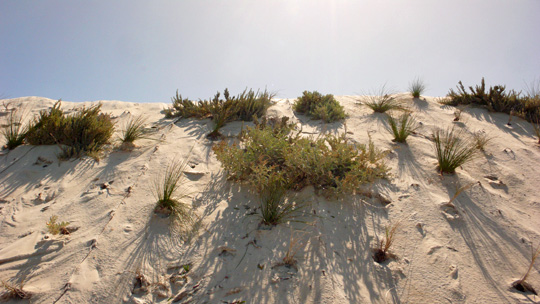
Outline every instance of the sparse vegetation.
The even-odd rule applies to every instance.
[[[346,192],[355,192],[362,183],[370,182],[377,178],[385,177],[388,170],[382,160],[386,154],[375,148],[371,140],[367,145],[356,145],[349,142],[343,134],[339,135],[325,134],[317,138],[300,136],[300,132],[291,135],[294,126],[287,122],[287,118],[275,119],[270,122],[265,119],[261,122],[256,121],[256,125],[252,128],[248,127],[241,135],[240,142],[229,145],[222,141],[213,148],[224,169],[228,171],[228,177],[233,180],[246,181],[260,194],[260,177],[261,167],[267,167],[267,171],[282,174],[286,189],[299,190],[308,185],[313,185],[315,189],[329,196],[336,195]]]
[[[192,117],[200,119],[209,118],[214,122],[214,127],[211,133],[207,134],[209,138],[216,139],[222,136],[219,130],[227,123],[233,121],[251,121],[255,115],[257,117],[262,117],[272,102],[272,99],[275,95],[266,91],[260,92],[246,89],[244,92],[235,97],[230,95],[228,89],[225,89],[223,95],[225,99],[220,98],[221,94],[217,92],[213,99],[194,102],[179,95],[177,90],[176,96],[172,98],[173,107],[165,110],[166,117],[171,118],[175,117],[188,118]]]
[[[404,108],[403,104],[398,100],[396,98],[392,92],[386,88],[386,85],[383,85],[377,92],[372,93],[367,96],[367,101],[362,103],[372,109],[374,112],[383,113],[392,110],[403,110]]]
[[[415,78],[409,85],[409,90],[411,94],[414,98],[418,98],[422,95],[426,88],[426,86],[423,81],[419,78]]]
[[[478,131],[474,133],[473,132],[473,136],[475,143],[476,148],[481,151],[485,151],[485,149],[486,145],[493,139],[488,134],[483,131]]]
[[[293,106],[293,110],[301,114],[305,114],[315,120],[322,120],[327,123],[342,120],[347,116],[342,105],[336,100],[332,94],[323,95],[316,91],[311,92],[307,91],[304,91],[302,96],[297,99]]]
[[[48,145],[57,144],[62,147],[62,152],[60,158],[80,157],[86,155],[96,158],[98,154],[108,142],[114,131],[114,125],[110,119],[110,115],[101,113],[100,114],[101,104],[96,105],[88,108],[83,107],[76,110],[75,114],[67,115],[60,109],[61,102],[60,100],[48,111],[41,111],[38,118],[34,119],[30,126],[25,138],[28,143],[32,145]]]
[[[402,143],[405,143],[408,136],[413,133],[418,127],[417,123],[414,117],[409,113],[404,113],[397,119],[390,115],[388,117],[388,121],[392,132],[394,136],[394,141]]]
[[[58,218],[58,216],[54,215],[53,216],[52,215],[47,223],[46,221],[46,225],[48,232],[54,235],[60,234],[64,234],[65,235],[70,234],[70,232],[67,226],[71,223],[67,222],[57,222]]]
[[[497,85],[486,90],[484,78],[483,77],[480,86],[469,87],[470,93],[468,93],[461,81],[458,83],[457,90],[450,89],[445,104],[454,106],[461,105],[474,104],[486,107],[489,111],[500,112],[510,114],[512,110],[514,114],[529,121],[533,121],[540,117],[540,92],[534,85],[530,87],[526,95],[521,96],[521,92],[517,92],[513,90],[506,90],[505,85]]]
[[[0,132],[4,137],[6,141],[6,147],[10,150],[14,149],[18,146],[23,144],[26,134],[28,130],[28,125],[24,124],[25,114],[24,108],[10,108],[5,104],[6,111],[8,112],[5,121],[3,121],[1,126]]]
[[[397,230],[399,226],[399,222],[397,222],[390,226],[385,227],[385,234],[384,238],[380,239],[377,244],[377,247],[374,248],[374,253],[373,258],[377,263],[381,263],[394,256],[390,253],[390,249],[395,241],[395,235]]]
[[[184,181],[184,169],[186,168],[188,161],[188,157],[183,161],[173,160],[168,165],[163,175],[158,175],[154,181],[154,192],[157,199],[157,204],[155,210],[158,213],[169,215],[173,221],[171,221],[173,229],[183,228],[186,224],[191,222],[192,218],[189,209],[189,205],[182,201],[190,195],[186,193],[186,189],[182,188]]]
[[[3,301],[8,301],[13,299],[18,300],[26,299],[30,299],[32,295],[30,292],[26,291],[23,289],[24,285],[24,280],[17,284],[2,280],[1,283],[2,287],[4,290],[0,296],[0,300]]]
[[[439,166],[439,171],[446,173],[454,173],[456,168],[466,163],[471,160],[476,156],[477,150],[475,143],[471,139],[467,138],[462,130],[457,131],[453,128],[444,130],[436,129],[433,133],[432,137]]]
[[[134,147],[134,141],[139,139],[144,138],[145,134],[144,126],[146,122],[146,118],[142,115],[138,115],[129,119],[125,125],[120,139],[122,143],[122,149],[130,149]]]
[[[261,202],[260,210],[263,223],[269,225],[276,225],[289,219],[294,218],[303,207],[301,204],[296,204],[287,198],[287,188],[283,176],[283,172],[276,172],[265,166],[259,166],[256,170],[255,174],[261,186],[261,192],[259,193]]]
[[[537,138],[538,138],[538,144],[540,144],[540,122],[539,120],[535,120],[537,121],[531,122],[533,129]]]
[[[528,291],[536,295],[538,295],[538,294],[534,288],[526,281],[533,267],[536,260],[540,255],[540,243],[536,248],[536,250],[534,250],[532,244],[531,247],[531,260],[528,268],[526,272],[522,278],[512,283],[512,287],[522,292],[526,292]]]

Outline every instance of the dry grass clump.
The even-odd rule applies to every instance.
[[[476,148],[481,151],[485,151],[485,148],[486,146],[493,138],[483,131],[478,131],[474,133],[473,132],[473,136]]]
[[[454,106],[461,105],[474,104],[486,107],[490,111],[507,113],[508,114],[512,113],[529,121],[533,121],[536,118],[540,117],[540,90],[537,89],[538,86],[531,86],[525,95],[521,97],[521,92],[517,92],[513,90],[508,91],[504,85],[497,85],[486,90],[484,78],[482,78],[481,84],[474,87],[469,87],[469,94],[460,80],[458,84],[456,92],[451,88],[445,100],[445,104]]]
[[[145,131],[144,126],[146,122],[147,118],[142,115],[138,115],[130,118],[126,123],[122,130],[122,134],[120,138],[122,145],[122,149],[129,149],[134,147],[134,141],[141,139],[145,137]]]
[[[24,122],[26,114],[24,109],[11,108],[10,109],[8,105],[4,105],[6,109],[7,113],[7,117],[2,122],[0,129],[0,133],[4,136],[7,149],[11,150],[24,143],[24,140],[29,127]]]
[[[30,292],[26,291],[23,289],[24,285],[24,280],[22,281],[18,284],[17,285],[13,283],[7,281],[1,280],[0,282],[2,287],[4,290],[0,296],[0,300],[6,302],[13,299],[17,300],[26,299],[30,299],[32,295]]]
[[[257,121],[255,127],[249,128],[242,132],[239,143],[229,145],[224,142],[216,145],[213,149],[223,168],[227,170],[229,179],[246,181],[260,193],[259,189],[258,176],[261,171],[260,167],[267,167],[268,171],[282,174],[287,189],[299,190],[308,185],[313,185],[315,189],[329,196],[335,195],[345,192],[354,192],[361,184],[372,181],[377,178],[385,177],[388,169],[382,160],[386,154],[376,148],[371,141],[367,145],[356,145],[351,143],[346,139],[345,134],[338,135],[324,134],[316,138],[312,137],[303,137],[292,131],[294,126],[288,123],[286,118],[272,120],[272,124],[264,119],[261,123]]]
[[[188,157],[183,161],[173,160],[167,166],[163,175],[158,175],[154,181],[153,191],[157,199],[157,203],[155,208],[155,212],[165,214],[171,217],[171,223],[174,230],[183,228],[186,224],[191,222],[192,218],[187,204],[182,201],[189,196],[189,195],[183,187],[184,179],[184,169],[186,168],[188,161]]]
[[[409,84],[409,90],[413,98],[418,98],[422,95],[426,88],[426,86],[424,82],[420,78],[416,78],[410,83]]]
[[[221,94],[218,92],[211,100],[201,100],[194,102],[188,99],[184,99],[177,91],[176,96],[172,98],[173,107],[165,110],[165,114],[167,118],[179,117],[184,118],[188,118],[192,117],[200,119],[209,118],[214,122],[214,129],[208,135],[209,138],[216,139],[222,136],[219,130],[227,123],[233,121],[251,121],[253,116],[262,117],[268,108],[272,103],[272,98],[276,95],[266,91],[260,92],[247,89],[237,96],[230,96],[228,89],[225,89],[223,95],[225,99],[220,98]]]
[[[409,113],[405,113],[400,116],[397,119],[390,115],[388,116],[388,120],[390,127],[390,129],[394,136],[394,141],[402,143],[405,143],[407,138],[411,134],[413,134],[418,127],[418,125],[414,117]]]
[[[395,97],[393,92],[386,88],[386,85],[383,85],[377,92],[372,93],[367,96],[368,101],[364,102],[363,104],[369,107],[375,112],[380,113],[384,113],[391,110],[403,110],[404,108],[403,104]]]
[[[395,235],[397,230],[399,226],[399,222],[398,222],[390,226],[385,227],[385,236],[377,243],[377,247],[373,248],[374,252],[373,258],[377,263],[381,263],[394,256],[390,253],[390,249],[393,244],[395,240]]]
[[[536,295],[539,295],[536,291],[526,280],[532,269],[536,260],[540,255],[540,243],[534,251],[532,245],[531,246],[531,261],[528,268],[526,272],[522,278],[512,283],[512,287],[522,292],[526,292],[528,291]]]
[[[58,216],[54,215],[52,216],[51,216],[49,220],[46,224],[47,229],[51,234],[55,235],[59,234],[63,234],[65,235],[70,234],[70,232],[67,226],[71,223],[67,222],[57,222],[58,218]]]
[[[57,144],[62,147],[62,152],[60,158],[80,157],[84,155],[88,155],[97,158],[98,154],[108,142],[114,131],[114,127],[109,114],[100,113],[101,104],[96,105],[88,108],[84,107],[78,108],[74,114],[67,115],[60,108],[61,102],[60,100],[49,110],[41,111],[39,115],[31,124],[25,137],[27,142],[32,145],[48,145]]]
[[[441,173],[454,173],[456,168],[472,160],[476,156],[477,148],[472,139],[468,138],[462,130],[456,131],[453,127],[445,130],[437,129],[433,132],[432,137],[434,144],[436,155]]]
[[[322,120],[327,123],[342,120],[347,116],[342,105],[336,100],[332,94],[323,95],[316,91],[311,92],[307,91],[304,91],[302,96],[297,99],[293,106],[293,110],[301,114],[305,114],[315,120]]]

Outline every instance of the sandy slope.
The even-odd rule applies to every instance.
[[[408,139],[408,145],[391,143],[392,136],[385,128],[385,117],[357,104],[358,96],[337,97],[350,115],[345,124],[351,141],[366,143],[370,135],[378,147],[391,151],[386,159],[394,178],[366,186],[390,200],[391,204],[384,206],[380,200],[351,195],[336,201],[314,195],[313,189],[306,189],[297,195],[311,204],[312,214],[301,223],[284,224],[270,229],[259,226],[260,220],[254,213],[258,199],[243,186],[227,181],[211,149],[213,143],[204,138],[211,124],[208,120],[166,120],[160,111],[168,105],[104,101],[102,110],[112,114],[119,127],[132,115],[148,115],[148,126],[153,128],[153,139],[141,140],[133,152],[121,152],[111,148],[99,163],[89,158],[58,162],[56,146],[22,146],[0,155],[0,279],[25,279],[25,289],[34,293],[33,303],[140,303],[167,302],[179,294],[180,303],[232,303],[243,300],[247,303],[533,303],[540,298],[509,289],[511,282],[519,278],[529,264],[531,243],[540,243],[540,152],[530,124],[517,118],[507,127],[508,115],[475,108],[466,108],[459,123],[452,122],[454,109],[437,104],[433,98],[414,100],[402,95],[422,124],[417,134]],[[153,213],[156,200],[152,192],[153,182],[173,158],[186,158],[191,155],[185,186],[201,224],[187,236],[170,235],[167,219]],[[471,132],[483,130],[493,137],[483,154],[451,175],[438,175],[432,144],[428,137],[435,126],[447,127],[454,124]],[[393,251],[399,258],[381,265],[373,262],[371,249],[388,224],[400,221],[400,227]],[[282,100],[270,108],[269,115],[289,115],[302,124],[305,135],[345,130],[343,123],[326,125],[293,114],[289,100]],[[47,235],[45,222],[53,215],[79,229],[68,236]],[[6,101],[27,106],[34,113],[52,106],[54,101],[46,98],[26,97]],[[287,251],[291,238],[295,241],[297,269],[278,265]],[[134,289],[136,273],[143,274],[150,284],[147,291]],[[455,209],[443,207],[460,187],[473,183],[472,187],[460,194],[454,202]],[[239,132],[243,123],[235,122],[224,127],[224,133],[232,136]],[[528,280],[540,290],[540,275],[536,266]],[[192,264],[185,279],[179,275],[184,264]],[[67,109],[80,104],[63,102],[62,107]],[[111,185],[102,189],[105,182]]]

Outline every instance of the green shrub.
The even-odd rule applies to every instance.
[[[211,138],[217,138],[221,137],[219,130],[227,123],[233,121],[251,121],[254,116],[259,117],[263,116],[272,103],[272,99],[275,95],[266,91],[260,92],[247,89],[237,96],[230,96],[228,89],[225,89],[223,95],[225,99],[220,98],[221,94],[218,92],[211,100],[200,100],[196,103],[188,99],[184,99],[177,91],[176,96],[172,98],[173,107],[165,110],[165,114],[167,118],[179,117],[184,118],[188,118],[192,117],[200,119],[211,118],[214,123],[214,129],[208,136]]]
[[[426,88],[426,86],[423,81],[419,78],[415,78],[409,85],[409,90],[411,94],[414,98],[418,98],[422,95]]]
[[[384,84],[377,92],[372,93],[365,98],[369,99],[365,102],[363,104],[369,107],[375,112],[380,113],[384,113],[390,110],[403,110],[404,108],[403,104],[397,99],[391,91],[387,89]]]
[[[507,91],[505,86],[501,85],[497,85],[486,90],[484,78],[482,78],[481,84],[474,87],[469,87],[469,94],[460,80],[458,84],[457,91],[450,89],[444,104],[454,106],[472,104],[485,107],[490,111],[507,113],[508,114],[512,113],[529,121],[540,118],[540,95],[534,89],[524,96],[519,92],[512,90]]]
[[[444,130],[436,129],[433,133],[432,137],[434,142],[434,146],[439,166],[440,172],[450,173],[454,173],[456,168],[466,163],[474,158],[477,152],[477,147],[474,141],[466,136],[462,130],[456,132],[454,128]]]
[[[410,113],[404,113],[397,119],[389,115],[388,120],[391,130],[394,136],[394,141],[402,143],[406,143],[406,138],[418,128],[416,121],[411,115]]]
[[[347,115],[346,114],[343,107],[339,103],[332,94],[323,95],[316,91],[312,92],[304,91],[302,96],[297,99],[293,106],[293,110],[301,114],[305,114],[315,120],[322,120],[325,122],[330,123],[336,121],[345,119]]]
[[[6,145],[9,150],[15,149],[18,146],[23,144],[26,134],[28,130],[28,126],[24,124],[24,110],[13,108],[9,109],[6,107],[7,112],[8,110],[6,121],[5,119],[5,124],[2,124],[0,132],[4,137],[6,141]]]
[[[96,105],[88,108],[84,107],[77,109],[75,113],[67,116],[60,108],[61,103],[60,100],[48,111],[41,111],[39,115],[30,126],[26,136],[26,141],[32,145],[46,145],[57,144],[62,146],[62,150],[61,158],[79,157],[86,155],[95,157],[109,141],[114,131],[114,124],[111,122],[110,115],[101,113],[100,114],[101,104]]]
[[[67,226],[71,223],[62,221],[63,222],[57,222],[58,218],[56,215],[53,215],[46,224],[47,229],[50,233],[54,235],[61,234],[70,234],[68,227]]]
[[[286,189],[299,190],[308,185],[313,185],[318,191],[330,196],[337,195],[343,192],[353,193],[363,183],[370,182],[377,178],[386,177],[387,169],[382,160],[386,154],[375,148],[370,140],[369,146],[363,145],[356,145],[349,143],[344,134],[340,135],[325,134],[317,138],[299,136],[299,133],[293,134],[291,125],[284,119],[273,124],[259,123],[254,127],[242,132],[241,142],[230,145],[222,141],[213,148],[219,161],[227,172],[230,179],[237,180],[246,180],[257,192],[261,193],[261,165],[273,172],[283,174]]]

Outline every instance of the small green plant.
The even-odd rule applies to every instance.
[[[293,106],[293,110],[301,114],[305,114],[315,120],[322,120],[327,123],[345,119],[347,116],[342,105],[336,100],[332,94],[323,95],[316,91],[311,92],[307,91],[304,91],[302,96],[297,99]]]
[[[7,281],[1,280],[1,285],[4,290],[3,292],[0,296],[0,300],[6,302],[13,299],[19,300],[26,299],[30,299],[32,295],[30,292],[26,291],[23,289],[24,285],[24,280],[22,280],[19,284],[15,284]]]
[[[413,133],[418,127],[417,123],[414,117],[409,113],[404,113],[397,119],[390,115],[388,117],[388,121],[392,132],[394,136],[394,141],[402,143],[405,143],[408,136]]]
[[[163,175],[157,176],[154,182],[154,192],[157,199],[157,203],[155,209],[156,213],[162,213],[170,216],[172,220],[172,225],[174,229],[183,228],[187,223],[191,222],[192,218],[189,211],[189,207],[183,200],[189,196],[182,187],[184,182],[184,171],[188,163],[188,157],[184,161],[172,160],[166,168]]]
[[[134,147],[134,141],[145,137],[145,133],[144,126],[146,122],[146,118],[142,115],[138,115],[129,119],[125,125],[120,139],[122,143],[122,149],[130,149]]]
[[[478,131],[474,133],[473,132],[473,136],[476,148],[481,151],[485,151],[485,148],[486,146],[493,138],[483,131]]]
[[[381,263],[385,261],[390,258],[394,257],[394,255],[390,253],[390,247],[394,244],[396,232],[399,226],[399,222],[397,222],[390,226],[385,226],[385,236],[379,241],[374,249],[374,253],[373,258],[377,263]]]
[[[49,220],[46,224],[47,229],[51,234],[55,235],[59,234],[63,234],[65,235],[70,234],[70,232],[67,226],[71,223],[67,222],[57,222],[58,218],[58,216],[54,215],[52,216],[51,216]]]
[[[23,144],[26,134],[28,130],[28,125],[24,124],[25,113],[24,109],[10,108],[5,107],[8,112],[7,117],[5,123],[1,127],[0,132],[4,137],[6,141],[6,147],[10,150],[14,149],[18,146]]]
[[[536,295],[538,295],[538,294],[534,288],[527,282],[526,281],[530,272],[532,269],[536,260],[540,255],[540,244],[536,247],[535,251],[531,243],[531,261],[528,268],[526,272],[522,278],[512,283],[512,287],[522,292],[524,292],[528,291]]]
[[[79,157],[86,155],[96,158],[98,154],[108,142],[114,131],[114,124],[111,122],[110,115],[101,113],[100,114],[101,104],[95,105],[88,108],[84,107],[76,109],[75,113],[71,115],[67,115],[60,109],[61,101],[59,100],[49,111],[41,111],[39,115],[31,124],[25,138],[28,143],[32,145],[48,145],[57,144],[62,147],[62,152],[59,157],[64,159],[74,157]]]
[[[409,85],[409,90],[411,94],[414,98],[418,98],[422,95],[426,88],[426,86],[423,81],[419,78],[415,78]]]
[[[466,136],[462,130],[457,131],[453,128],[444,130],[437,129],[433,132],[432,137],[440,171],[442,173],[454,173],[456,168],[466,163],[474,158],[477,152],[477,148],[474,142]]]
[[[223,136],[219,131],[226,123],[233,121],[251,121],[254,117],[262,117],[268,108],[272,103],[272,98],[276,95],[265,90],[264,92],[249,90],[245,90],[237,96],[230,96],[228,89],[225,89],[223,94],[224,100],[219,92],[210,100],[201,100],[194,102],[179,95],[177,90],[176,96],[172,98],[173,107],[165,110],[165,114],[167,118],[179,117],[184,118],[188,118],[192,117],[200,119],[209,118],[215,123],[212,132],[208,134],[209,139],[217,139]]]
[[[367,96],[367,101],[362,103],[372,109],[375,112],[380,113],[384,113],[390,110],[403,110],[404,108],[403,104],[398,100],[396,98],[394,94],[390,90],[386,88],[386,85],[384,85],[377,91],[372,93]]]

